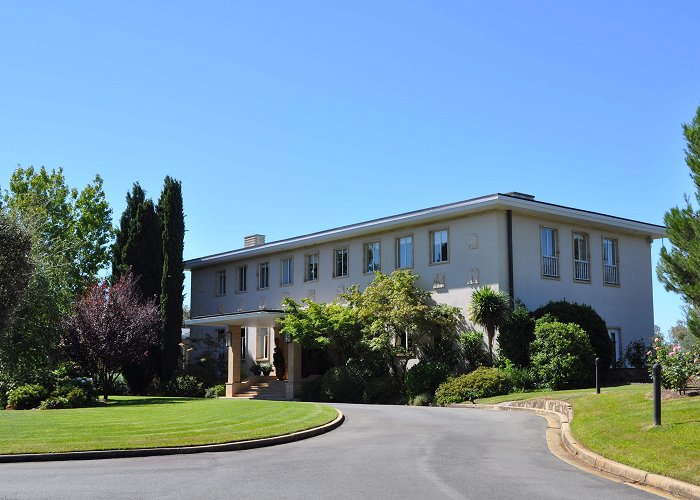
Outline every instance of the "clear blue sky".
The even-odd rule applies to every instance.
[[[335,2],[36,2],[4,2],[0,12],[0,181],[3,188],[17,164],[63,168],[70,185],[82,186],[100,172],[116,222],[125,206],[124,196],[136,180],[156,199],[166,174],[182,180],[187,226],[185,258],[241,247],[243,235],[259,232],[271,240],[500,191],[521,191],[537,195],[537,199],[656,223],[692,189],[684,159],[681,123],[690,121],[700,101],[700,70],[697,33],[700,5],[697,1],[655,2]],[[665,293],[655,280],[655,319],[665,332],[681,315],[679,298]],[[655,263],[661,246],[653,245]]]

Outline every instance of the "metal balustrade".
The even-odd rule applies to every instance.
[[[558,268],[558,261],[557,257],[549,256],[542,256],[542,270],[543,276],[555,277],[559,277]]]
[[[590,281],[590,265],[588,261],[582,260],[574,260],[574,267],[575,279],[581,281]]]
[[[616,265],[610,265],[606,264],[604,267],[604,280],[606,284],[619,284],[619,267]]]

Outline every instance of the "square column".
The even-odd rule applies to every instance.
[[[286,393],[286,400],[292,400],[301,396],[301,346],[295,342],[289,342],[287,350],[287,370]]]
[[[241,379],[240,373],[241,365],[241,328],[235,326],[227,328],[226,334],[230,341],[227,349],[228,369],[226,388],[226,397],[233,397],[239,391]]]

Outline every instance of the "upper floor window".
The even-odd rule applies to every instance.
[[[603,238],[603,253],[604,275],[604,283],[617,285],[620,283],[619,274],[619,266],[618,243],[617,239]]]
[[[216,285],[216,295],[226,295],[226,270],[222,270],[217,272]]]
[[[379,240],[374,242],[370,242],[363,245],[364,261],[364,273],[371,273],[380,270],[380,244]]]
[[[237,289],[236,287],[237,292],[247,292],[247,266],[242,266],[237,269]]]
[[[589,242],[589,238],[588,234],[575,232],[573,234],[573,245],[574,279],[577,281],[590,281],[590,265]]]
[[[305,268],[304,281],[318,281],[318,271],[319,253],[314,253],[312,254],[307,254],[305,257],[306,263]]]
[[[396,238],[396,268],[409,268],[413,267],[413,254],[412,235]]]
[[[348,275],[348,247],[336,249],[334,251],[334,277],[344,277]]]
[[[258,264],[258,289],[265,289],[269,287],[269,262],[265,262]]]
[[[430,232],[430,238],[431,246],[430,250],[431,258],[431,263],[443,263],[448,261],[448,230],[446,229],[435,230]]]
[[[542,275],[546,277],[559,277],[558,260],[558,233],[557,229],[545,227],[541,227],[541,245],[542,267]]]
[[[280,285],[289,285],[293,284],[293,258],[290,257],[286,259],[282,259],[281,264],[281,278]]]

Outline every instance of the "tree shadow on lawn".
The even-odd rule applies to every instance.
[[[138,398],[123,400],[111,399],[104,405],[108,408],[131,406],[137,406],[170,404],[183,403],[202,398],[169,397],[140,397]]]

